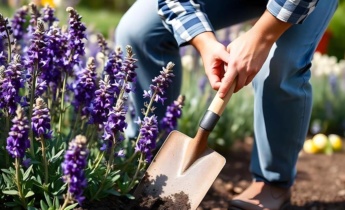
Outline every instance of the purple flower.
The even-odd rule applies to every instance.
[[[89,107],[90,103],[91,103],[93,98],[94,98],[96,87],[96,78],[97,80],[96,70],[95,59],[91,57],[88,61],[87,67],[84,69],[78,72],[77,77],[77,79],[73,85],[73,89],[75,97],[73,102],[72,103],[77,111],[80,108],[84,109],[83,110],[83,115],[87,115],[88,114],[85,108],[85,107]]]
[[[104,123],[104,130],[103,139],[106,140],[110,140],[113,142],[115,141],[115,137],[118,133],[119,132],[124,132],[124,130],[127,126],[126,119],[126,111],[124,107],[123,103],[120,103],[110,111],[108,115],[108,119],[106,123]]]
[[[53,25],[54,22],[59,20],[54,16],[54,14],[55,10],[52,8],[47,4],[47,6],[45,6],[42,10],[43,18],[42,18],[44,22],[48,24],[48,28]]]
[[[5,105],[4,98],[2,96],[2,86],[5,76],[4,72],[5,72],[6,69],[5,66],[0,66],[0,108],[3,108]]]
[[[46,35],[46,46],[47,52],[49,59],[49,66],[50,70],[45,77],[49,81],[47,81],[52,93],[52,95],[56,96],[57,87],[60,87],[62,82],[62,72],[65,72],[71,75],[72,71],[72,67],[68,63],[66,55],[68,51],[68,42],[66,34],[62,33],[61,29],[56,26],[58,25],[54,24],[49,29]]]
[[[99,83],[99,89],[95,91],[95,97],[91,103],[90,109],[91,113],[91,123],[97,124],[101,126],[103,125],[103,124],[107,119],[108,114],[111,108],[114,104],[114,95],[116,88],[116,87],[110,84],[108,76],[106,76],[104,82],[102,79]]]
[[[26,6],[22,6],[24,7],[19,8],[14,15],[13,19],[11,20],[11,24],[13,31],[13,36],[17,41],[22,39],[25,33],[25,29],[24,25],[26,21],[26,17],[28,14],[28,7]]]
[[[135,151],[139,151],[145,155],[145,159],[149,162],[150,162],[153,156],[152,154],[152,150],[155,149],[156,145],[156,140],[158,135],[157,118],[155,115],[153,115],[149,117],[144,117],[144,119],[142,122],[139,117],[137,123],[141,126],[139,136],[140,137],[138,142],[135,148]]]
[[[12,32],[10,25],[9,27],[9,23],[8,18],[4,18],[2,14],[0,12],[0,65],[6,65],[7,63],[7,55],[8,57],[7,47],[12,43],[9,43],[9,39],[10,39],[9,35],[13,33]]]
[[[124,78],[121,73],[121,69],[123,60],[123,52],[122,52],[120,47],[119,47],[117,48],[116,48],[115,52],[110,53],[108,57],[107,61],[104,67],[104,72],[109,76],[109,80],[111,84],[115,83],[116,80],[120,80]],[[119,94],[120,89],[119,88],[117,94]],[[120,79],[115,77],[119,77],[120,75]]]
[[[134,54],[133,55],[132,49],[130,46],[126,46],[127,54],[127,56],[121,68],[122,72],[124,72],[125,76],[126,83],[127,82],[135,82],[136,74],[135,70],[137,67],[135,64],[137,61],[138,60],[133,58]],[[127,90],[125,91],[127,92],[131,91],[129,90],[131,89]]]
[[[30,25],[28,27],[28,31],[30,36],[36,29],[36,25],[37,27],[38,20],[41,16],[40,12],[37,7],[34,3],[30,3],[29,5],[30,11]]]
[[[19,94],[20,88],[23,87],[22,74],[22,70],[21,57],[18,55],[14,55],[13,61],[12,61],[4,72],[4,77],[1,82],[0,104],[0,108],[4,108],[7,109],[8,113],[12,115],[16,113],[15,112],[17,108],[18,103],[19,103],[21,98]]]
[[[180,118],[182,114],[182,109],[181,111],[184,101],[184,96],[182,96],[180,95],[177,100],[176,100],[169,106],[167,108],[165,115],[161,121],[161,128],[167,133],[169,133],[177,127],[177,122],[178,118]]]
[[[81,55],[82,57],[85,53],[84,44],[82,40],[86,38],[85,33],[86,29],[85,25],[81,22],[82,17],[78,14],[76,10],[71,7],[69,7],[65,10],[70,13],[69,18],[69,28],[68,33],[69,47],[69,51],[67,55],[71,61],[72,64],[78,64]]]
[[[52,136],[52,132],[50,122],[51,122],[50,113],[44,102],[42,98],[38,98],[37,97],[35,106],[33,109],[32,120],[31,124],[34,135],[38,138],[42,137],[41,136],[45,139],[50,139]]]
[[[168,84],[172,82],[171,78],[175,76],[174,75],[172,72],[172,69],[174,65],[172,62],[169,62],[166,68],[163,67],[163,70],[159,72],[161,73],[161,74],[153,79],[152,82],[152,84],[150,86],[150,90],[148,91],[144,90],[144,98],[151,98],[153,97],[155,102],[161,101],[160,102],[164,103],[165,98],[163,98],[164,93],[165,95],[165,89],[170,85]]]
[[[29,158],[27,158],[23,160],[22,163],[22,165],[26,168],[30,168],[28,167],[32,164],[32,160]]]
[[[69,143],[69,147],[64,156],[64,162],[62,163],[63,177],[64,182],[69,185],[68,191],[73,199],[75,199],[80,205],[84,201],[85,197],[83,196],[83,192],[87,185],[87,180],[85,177],[84,170],[87,164],[88,151],[87,146],[87,141],[85,136],[79,135]]]
[[[98,33],[97,36],[97,41],[100,49],[100,53],[101,51],[106,57],[108,50],[109,52],[109,49],[106,41],[104,37],[101,33]]]
[[[28,121],[26,117],[22,108],[18,106],[17,112],[16,110],[17,115],[12,121],[13,123],[7,139],[7,144],[6,148],[10,155],[14,158],[23,158],[25,154],[25,150],[29,148],[30,146],[30,142],[28,137],[29,133],[29,128]]]
[[[29,84],[32,85],[32,78],[33,74],[36,74],[41,80],[42,83],[44,80],[48,81],[50,80],[49,65],[50,60],[48,54],[47,43],[47,39],[44,28],[43,22],[40,20],[38,20],[37,27],[36,31],[33,33],[30,46],[29,47],[27,52],[27,56],[25,60],[25,62],[27,69],[27,77],[29,81]]]

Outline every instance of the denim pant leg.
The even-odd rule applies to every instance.
[[[148,100],[143,100],[143,90],[149,90],[149,87],[153,78],[159,75],[162,68],[166,66],[168,62],[172,61],[175,65],[173,69],[174,77],[172,82],[166,92],[167,98],[163,105],[169,105],[177,98],[180,93],[180,89],[182,80],[181,65],[181,61],[179,53],[179,48],[176,41],[173,36],[163,25],[160,17],[158,16],[157,11],[158,5],[156,0],[137,0],[132,6],[124,15],[116,29],[116,34],[115,41],[116,45],[121,45],[123,50],[127,44],[128,45],[132,46],[135,57],[139,61],[136,63],[138,67],[136,71],[137,75],[137,80],[135,84],[135,93],[130,95],[134,106],[136,115],[135,119],[129,121],[128,128],[126,132],[127,136],[132,137],[136,136],[138,131],[138,126],[133,121],[137,119],[138,116],[142,116],[141,109],[144,108],[144,102]],[[160,102],[153,105],[157,108],[154,112],[160,120],[165,113],[165,109]]]
[[[324,32],[337,6],[337,0],[320,0],[316,8],[303,24],[292,26],[275,44],[271,50],[269,56],[260,72],[256,76],[253,83],[255,92],[254,117],[255,141],[253,149],[250,169],[256,180],[274,183],[284,187],[289,187],[293,184],[296,173],[295,167],[299,153],[302,147],[308,130],[312,106],[312,89],[309,81],[311,74],[310,69],[312,57],[316,47]]]

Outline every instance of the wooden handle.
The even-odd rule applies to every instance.
[[[224,98],[220,98],[219,96],[219,92],[217,92],[208,109],[202,118],[198,126],[207,131],[212,131],[218,121],[226,106],[233,93],[236,83],[237,80],[235,79],[232,85],[227,93]]]
[[[208,109],[210,111],[218,115],[219,116],[221,116],[225,108],[233,93],[236,85],[236,80],[235,80],[224,98],[220,98],[219,96],[219,92],[216,93],[216,95],[212,101]]]

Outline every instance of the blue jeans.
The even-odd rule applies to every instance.
[[[255,180],[273,183],[285,187],[289,187],[293,184],[296,173],[295,167],[299,153],[303,145],[308,129],[312,106],[312,88],[309,82],[311,61],[314,51],[324,32],[338,4],[338,0],[320,0],[316,8],[303,24],[294,25],[285,32],[273,46],[267,59],[259,73],[255,77],[252,84],[255,92],[254,119],[255,142],[253,147],[250,170]],[[136,91],[141,93],[148,88],[152,78],[158,75],[160,70],[170,61],[175,63],[174,71],[175,77],[173,83],[167,91],[166,105],[170,104],[179,96],[182,79],[182,69],[178,45],[173,36],[163,25],[160,18],[157,14],[157,0],[137,0],[122,18],[116,30],[115,43],[120,46],[131,45],[138,61]],[[255,17],[259,17],[265,11],[267,0],[199,0],[203,3],[207,14],[215,30],[230,26]],[[144,102],[141,94],[134,94],[133,98],[138,116]],[[165,107],[158,107],[157,114],[160,119],[164,115]],[[137,129],[134,124],[129,126],[133,131]]]

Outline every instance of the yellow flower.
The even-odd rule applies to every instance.
[[[54,0],[41,0],[41,6],[45,6],[48,5],[53,8],[57,7],[56,6],[54,2]]]
[[[334,151],[341,151],[342,149],[342,140],[340,136],[335,134],[330,134],[328,137]]]
[[[326,147],[328,142],[328,138],[325,134],[319,133],[320,134],[316,134],[313,138],[314,139],[312,139],[315,146],[320,150],[324,150]]]
[[[315,153],[319,152],[319,150],[315,145],[312,139],[308,139],[304,142],[303,149],[306,153],[312,154],[316,154]]]

